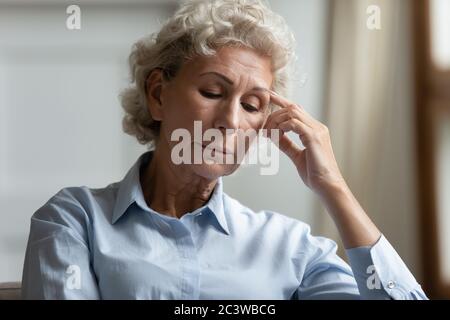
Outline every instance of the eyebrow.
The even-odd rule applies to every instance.
[[[199,75],[202,76],[210,74],[216,75],[226,82],[231,85],[234,85],[234,82],[230,79],[224,75],[218,72],[212,71],[208,72],[205,72]],[[270,89],[258,86],[255,87],[250,90],[253,91],[266,91],[270,92]]]

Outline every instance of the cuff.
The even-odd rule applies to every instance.
[[[362,298],[369,299],[426,299],[426,297],[416,280],[395,250],[382,234],[377,242],[372,246],[366,246],[348,249],[346,251]]]

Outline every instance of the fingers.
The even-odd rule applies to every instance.
[[[278,110],[272,114],[270,116],[267,120],[266,123],[264,127],[268,129],[277,128],[279,128],[279,124],[286,121],[293,119],[297,119],[304,123],[307,126],[312,129],[310,122],[305,116],[303,113],[299,112],[298,108],[294,109],[290,107],[287,108]]]
[[[290,106],[298,108],[302,108],[302,107],[295,104],[283,97],[279,95],[273,91],[270,91],[271,95],[270,96],[271,103],[272,102],[279,106],[283,108],[286,108]]]
[[[296,159],[303,151],[301,148],[286,135],[282,135],[280,138],[279,143],[277,146],[280,150],[286,154],[292,161],[295,161]]]
[[[278,148],[283,152],[294,162],[297,158],[304,151],[286,135],[285,136],[283,130],[280,137],[274,141]],[[264,128],[268,129],[269,137],[270,135],[270,129],[278,128],[279,124],[287,122],[292,120],[292,116],[288,108],[283,108],[272,113],[265,123]],[[290,131],[285,125],[285,132]]]
[[[277,128],[279,124],[290,119],[292,119],[292,115],[290,113],[286,112],[281,112],[273,116],[267,121],[266,126],[268,128]],[[278,111],[285,111],[285,109],[281,110]]]
[[[276,116],[277,113],[281,113],[283,110],[288,109],[294,114],[298,116],[299,119],[312,128],[319,128],[324,125],[318,121],[306,112],[302,106],[295,104],[283,97],[279,95],[272,91],[270,91],[271,95],[270,97],[272,102],[281,107],[282,109],[276,111],[272,113],[269,117],[268,122],[271,116]]]
[[[314,133],[312,128],[308,126],[304,123],[298,119],[290,117],[290,114],[281,114],[276,119],[271,121],[266,127],[268,137],[276,144],[278,144],[277,137],[283,137],[286,132],[292,131],[299,135],[302,142],[305,146],[308,145],[308,141],[310,141]],[[281,133],[273,137],[273,129],[277,130],[277,129],[281,130]]]
[[[282,131],[281,136],[286,132],[292,131],[298,134],[304,146],[307,147],[328,135],[328,128],[320,122],[315,119],[299,106],[280,96],[271,92],[271,101],[272,101],[283,108],[274,112],[268,117],[268,118],[264,127],[268,130],[268,134],[272,141],[274,141],[271,136],[271,129],[279,129]]]
[[[283,122],[278,125],[278,128],[282,130],[282,131],[286,133],[287,132],[292,131],[298,134],[303,142],[305,141],[304,136],[311,136],[312,132],[312,129],[297,119],[290,119],[288,120]]]

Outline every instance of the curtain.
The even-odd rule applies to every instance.
[[[349,186],[365,210],[386,237],[393,245],[417,278],[420,278],[419,251],[419,241],[417,229],[416,172],[413,85],[411,3],[407,0],[333,0],[330,9],[329,67],[325,122],[329,128],[336,159]],[[319,205],[317,218],[318,232],[335,240],[339,245],[339,254],[345,258],[343,247],[336,229],[331,219],[326,213],[324,207]],[[376,5],[380,10],[380,29],[370,30],[366,24],[371,15],[367,10],[370,5]]]

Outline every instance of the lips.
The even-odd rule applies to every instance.
[[[203,149],[214,150],[217,152],[220,152],[224,154],[233,154],[234,152],[229,149],[225,149],[214,145],[212,144],[213,143],[209,144],[203,143],[205,144],[201,144],[201,145]]]

